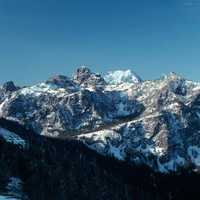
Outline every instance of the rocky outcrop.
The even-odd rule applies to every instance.
[[[4,83],[2,87],[2,89],[6,92],[13,92],[18,90],[20,88],[16,86],[15,85],[13,82],[14,81],[9,81],[5,83]]]
[[[90,69],[84,66],[81,66],[81,67],[77,69],[76,73],[73,78],[75,82],[84,87],[94,90],[99,89],[103,89],[105,87],[106,83],[104,79],[102,78],[100,74],[96,74],[92,72],[91,71]]]

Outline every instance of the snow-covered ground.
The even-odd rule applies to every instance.
[[[14,133],[7,130],[3,128],[0,128],[0,137],[2,137],[8,142],[14,144],[19,145],[23,147],[25,147],[26,143],[25,142],[21,137]]]
[[[0,200],[19,200],[19,199],[12,197],[0,195]]]

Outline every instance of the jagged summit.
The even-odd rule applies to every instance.
[[[186,80],[184,77],[179,74],[175,72],[170,72],[170,73],[163,75],[164,76],[160,78],[162,79],[169,80]]]
[[[89,68],[85,66],[82,66],[77,69],[76,73],[73,78],[74,82],[75,82],[80,85],[84,87],[91,88],[104,88],[105,84],[106,84],[105,81],[100,74],[93,73]]]
[[[9,81],[5,83],[4,83],[2,87],[2,89],[6,91],[7,93],[7,91],[11,92],[15,91],[19,89],[19,87],[15,86],[14,82],[13,81]]]
[[[76,71],[76,72],[73,79],[78,83],[81,84],[88,80],[89,78],[92,74],[91,70],[87,67],[85,66],[80,66]]]

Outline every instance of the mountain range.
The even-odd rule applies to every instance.
[[[32,86],[18,87],[11,81],[2,85],[0,89],[0,146],[1,150],[0,161],[1,165],[0,176],[2,190],[9,195],[8,185],[14,181],[23,186],[18,193],[21,199],[125,199],[169,199],[186,198],[189,193],[198,193],[197,185],[200,169],[200,83],[188,80],[174,73],[169,74],[155,80],[144,80],[130,70],[109,72],[103,76],[93,72],[87,67],[83,66],[78,68],[72,77],[58,75],[51,77],[46,81]]]

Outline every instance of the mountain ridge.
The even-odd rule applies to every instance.
[[[51,78],[43,83],[28,87],[17,88],[13,90],[6,90],[2,88],[0,92],[0,116],[5,118],[14,120],[24,125],[33,129],[36,133],[48,136],[59,137],[64,137],[67,135],[77,136],[75,138],[82,141],[90,148],[105,156],[113,156],[131,163],[144,164],[159,172],[166,173],[179,170],[181,168],[192,168],[196,171],[199,171],[200,165],[200,149],[199,138],[200,124],[199,113],[200,83],[187,80],[177,74],[173,73],[155,80],[143,80],[133,73],[129,71],[117,71],[118,81],[112,82],[116,77],[115,72],[108,74],[109,80],[98,74],[93,73],[88,67],[80,67],[72,78],[60,75]],[[14,88],[13,84],[6,84],[13,86],[9,88]]]

